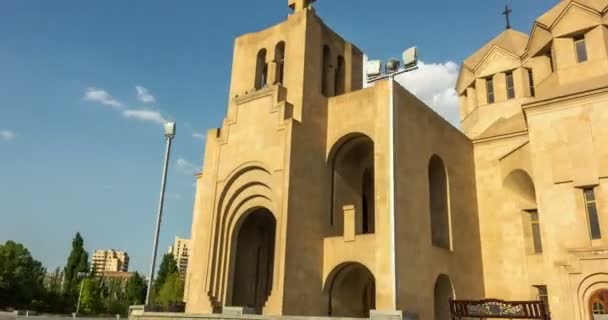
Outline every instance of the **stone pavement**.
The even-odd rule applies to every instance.
[[[64,316],[66,315],[60,316],[47,315],[31,316],[28,317],[24,316],[18,316],[12,313],[6,312],[0,312],[0,320],[58,320],[63,320],[74,319],[70,316]],[[75,319],[84,320],[114,320],[117,318],[105,317],[106,318],[100,317],[95,318],[87,317],[79,317]],[[126,319],[125,317],[120,319]]]

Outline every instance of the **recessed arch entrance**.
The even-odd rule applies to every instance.
[[[328,276],[325,287],[325,291],[328,297],[328,315],[335,317],[369,317],[370,310],[375,309],[375,298],[376,292],[374,275],[365,266],[360,263],[354,262],[349,262],[338,265]]]
[[[442,274],[438,276],[438,277],[435,283],[434,292],[434,320],[448,320],[451,318],[449,302],[450,299],[455,299],[453,287],[449,277],[446,275]]]
[[[264,306],[272,290],[273,269],[276,226],[276,220],[271,212],[265,208],[256,208],[241,218],[234,231],[233,238],[233,255],[231,255],[231,275],[229,283],[231,287],[229,299],[230,305],[249,308],[252,312],[261,314]]]
[[[608,289],[602,289],[594,292],[591,296],[589,300],[589,306],[588,304],[589,312],[592,316],[591,320],[595,320],[595,316],[603,316],[608,315]]]

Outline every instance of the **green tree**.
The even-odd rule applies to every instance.
[[[47,292],[60,293],[61,291],[61,284],[63,276],[63,274],[60,267],[57,267],[54,272],[48,275],[47,280],[45,284],[45,288]]]
[[[24,246],[13,241],[7,241],[4,245],[0,245],[0,308],[4,307],[25,308],[39,305],[44,293],[44,279],[46,272],[39,261],[33,259],[30,253]]]
[[[128,308],[128,304],[126,300],[126,293],[125,288],[126,282],[122,279],[113,279],[102,279],[102,290],[101,297],[103,308],[102,313],[109,314],[121,314],[126,315]]]
[[[125,286],[125,299],[129,305],[138,305],[144,303],[147,286],[145,279],[137,272],[130,278],[129,278]]]
[[[79,272],[87,272],[88,268],[88,253],[85,251],[83,237],[77,232],[72,242],[72,249],[67,261],[64,271],[64,284],[63,291],[65,295],[75,297],[78,293],[78,286],[80,282],[78,275]]]
[[[156,302],[164,306],[167,306],[171,303],[182,302],[183,298],[184,286],[184,281],[180,277],[178,272],[173,272],[167,276],[157,295]]]
[[[168,253],[164,255],[158,270],[157,276],[154,282],[153,288],[156,295],[162,287],[169,275],[178,272],[178,268],[174,257],[172,253]]]
[[[88,314],[94,314],[100,312],[102,308],[101,293],[101,284],[99,279],[91,278],[86,278],[82,280],[82,291],[80,308],[80,312]]]

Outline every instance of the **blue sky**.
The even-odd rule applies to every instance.
[[[200,169],[205,141],[199,136],[208,129],[220,126],[225,113],[234,38],[238,35],[262,29],[282,21],[289,12],[286,0],[241,1],[183,0],[177,2],[145,0],[69,1],[23,0],[0,2],[0,243],[11,239],[25,244],[49,269],[64,265],[69,252],[71,239],[77,231],[82,233],[87,249],[110,248],[125,250],[131,255],[132,269],[146,272],[149,261],[164,149],[160,120],[169,119],[178,121],[178,134],[174,145],[167,189],[168,194],[159,250],[165,251],[175,235],[189,236],[192,213],[194,172]],[[415,90],[449,117],[457,113],[450,91],[461,61],[504,29],[504,1],[490,0],[438,1],[374,0],[319,0],[315,6],[318,13],[330,27],[354,43],[372,58],[398,57],[403,48],[417,44],[426,67],[418,76],[427,78]],[[518,30],[529,32],[534,19],[559,1],[555,0],[510,0],[513,9],[512,24]]]

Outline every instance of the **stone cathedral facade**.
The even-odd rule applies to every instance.
[[[364,53],[326,26],[306,0],[288,0],[294,12],[283,22],[270,28],[238,37],[235,42],[229,105],[222,127],[208,131],[203,170],[198,176],[193,218],[191,252],[186,281],[185,298],[188,314],[218,313],[230,306],[243,307],[244,312],[271,315],[368,317],[371,309],[387,312],[401,310],[405,319],[449,319],[449,298],[464,299],[546,300],[554,320],[590,320],[608,312],[608,0],[563,0],[534,22],[530,35],[507,29],[463,62],[457,86],[463,132],[455,128],[396,82],[385,80],[364,89]]]

